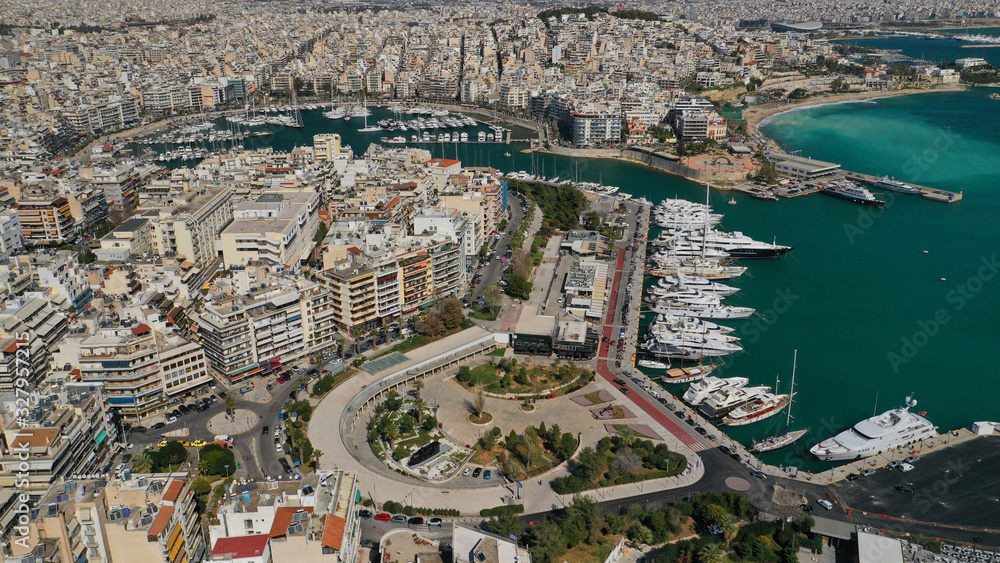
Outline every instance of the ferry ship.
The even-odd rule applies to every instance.
[[[844,182],[840,184],[831,184],[825,187],[822,192],[828,195],[856,203],[876,207],[880,207],[884,206],[885,202],[877,199],[866,189],[849,182]]]
[[[927,413],[914,414],[909,409],[916,406],[917,402],[910,397],[906,397],[905,406],[887,411],[859,422],[849,429],[812,447],[809,452],[824,461],[856,460],[872,456],[936,436],[936,427],[923,416]]]
[[[912,194],[916,194],[920,193],[920,189],[898,181],[886,176],[873,184],[874,187],[888,190],[900,193]]]

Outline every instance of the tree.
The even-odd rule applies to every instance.
[[[581,451],[577,459],[577,473],[588,482],[593,483],[599,480],[607,470],[608,466],[608,458],[603,454],[596,452],[593,448],[588,446]]]
[[[507,290],[508,294],[513,297],[525,300],[529,299],[531,294],[533,284],[530,282],[523,276],[514,274],[510,276]]]
[[[642,460],[632,449],[625,447],[618,450],[615,455],[613,466],[618,473],[624,475],[632,474],[642,468]]]
[[[235,457],[232,450],[216,444],[209,444],[201,448],[200,453],[199,470],[205,475],[211,474],[220,475],[226,472],[225,466],[227,465],[234,470],[236,466]]]
[[[599,228],[601,224],[601,219],[599,214],[595,211],[589,211],[585,216],[583,225],[585,229],[590,230],[595,230]]]
[[[496,516],[491,517],[486,523],[486,527],[490,532],[506,538],[512,535],[519,537],[524,526],[518,517],[511,511],[505,511]]]
[[[467,383],[471,381],[472,375],[471,369],[468,365],[464,365],[459,367],[456,378],[460,383]]]
[[[427,409],[428,405],[427,401],[420,398],[415,398],[412,402],[415,412],[416,422],[421,422],[424,410]]]
[[[328,227],[324,222],[320,222],[314,237],[314,242],[318,244],[322,242],[326,237],[328,233]]]
[[[197,495],[208,494],[211,490],[211,482],[206,476],[200,475],[194,479],[191,487],[193,492]]]
[[[449,297],[442,300],[439,306],[440,317],[445,329],[451,330],[457,328],[461,325],[464,315],[462,304],[457,298]]]
[[[484,289],[483,296],[484,304],[491,309],[500,306],[503,298],[501,290],[497,284],[493,284]]]
[[[393,420],[391,416],[383,416],[378,425],[378,431],[380,436],[389,443],[390,447],[391,447],[394,441],[399,435],[400,430],[398,424]]]
[[[728,514],[727,510],[723,507],[717,504],[706,504],[701,507],[699,515],[701,521],[710,525],[718,525],[722,523]]]
[[[228,414],[232,414],[234,410],[235,406],[235,398],[230,395],[226,395],[225,402],[225,407]]]
[[[725,549],[722,544],[715,542],[705,545],[698,553],[699,560],[703,563],[718,563],[722,561],[725,554]]]
[[[413,385],[416,395],[416,397],[419,401],[421,391],[425,386],[424,380],[419,379],[414,381]],[[418,420],[420,418],[418,414]]]
[[[432,311],[427,314],[426,320],[419,325],[418,330],[421,334],[433,338],[437,337],[445,330],[445,326],[439,314],[436,311]]]
[[[150,455],[144,452],[134,456],[132,462],[132,470],[136,473],[150,473],[153,467],[153,461]]]
[[[484,413],[485,405],[485,397],[484,393],[482,389],[478,389],[473,399],[473,407],[477,418],[482,418]]]
[[[151,455],[153,463],[153,471],[160,472],[179,464],[184,463],[187,459],[188,453],[186,448],[178,441],[170,441],[165,445]]]

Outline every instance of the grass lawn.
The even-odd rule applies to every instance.
[[[501,357],[505,354],[506,350],[506,348],[502,347],[494,350],[484,355],[488,356],[492,356]]]
[[[500,307],[494,307],[490,308],[484,308],[476,311],[470,314],[469,316],[476,319],[483,320],[487,320],[492,321],[497,319],[500,311]]]
[[[446,330],[436,338],[423,335],[415,335],[393,346],[391,350],[403,353],[423,346],[429,343],[460,332],[469,326],[461,326],[450,330]],[[388,352],[379,354],[379,356],[383,355]],[[468,321],[464,318],[463,323]]]
[[[487,364],[483,364],[472,369],[471,372],[472,375],[468,387],[483,386],[491,387],[499,382],[500,379],[496,368]]]
[[[481,377],[473,378],[474,384],[468,386],[484,385],[486,391],[494,393],[516,393],[523,394],[540,393],[545,390],[561,385],[570,381],[573,376],[562,368],[553,366],[531,366],[526,372],[527,384],[517,382],[515,374],[524,366],[515,366],[510,374],[509,385],[501,385],[502,381],[499,368],[485,364],[473,370],[473,374],[483,368]],[[557,396],[570,392],[573,385],[556,392]]]
[[[569,550],[564,554],[556,558],[556,561],[569,561],[583,563],[603,563],[620,540],[621,536],[602,536],[592,544],[582,543]]]
[[[401,445],[410,448],[411,452],[429,443],[434,437],[431,432],[421,428],[415,435],[411,435],[405,438],[397,439],[394,446],[399,446]]]
[[[506,450],[502,440],[490,450],[484,450],[480,446],[472,458],[470,463],[487,466],[491,465],[500,466],[500,457],[505,453],[521,475],[511,476],[523,479],[546,472],[557,464],[556,457],[542,446],[541,439],[536,437],[533,443],[529,445],[527,452],[528,462],[526,466],[518,455],[514,455]]]
[[[620,433],[630,431],[632,431],[635,436],[645,439],[654,440],[658,440],[658,438],[653,436],[649,436],[642,433],[632,428],[628,425],[622,424],[614,424],[613,427]]]
[[[608,402],[610,401],[603,400],[600,395],[601,395],[601,391],[596,391],[584,395],[584,397],[594,405]]]

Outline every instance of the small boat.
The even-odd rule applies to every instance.
[[[661,370],[665,370],[669,368],[669,364],[663,362],[652,360],[641,360],[637,362],[638,366],[643,368]]]
[[[776,201],[779,199],[772,192],[764,190],[758,190],[750,193],[751,197],[759,200],[772,201]]]
[[[669,369],[661,379],[665,383],[684,383],[697,381],[707,376],[718,367],[718,365],[708,364],[702,364],[684,368],[685,367]]]
[[[736,205],[737,203],[736,199],[735,198],[731,198],[728,200],[728,204],[731,205]]]
[[[511,153],[509,152],[505,152],[504,155],[506,157],[510,157],[511,155]]]
[[[994,92],[996,93],[991,93],[989,97],[990,99],[999,100],[1000,100],[1000,93],[998,93]]]

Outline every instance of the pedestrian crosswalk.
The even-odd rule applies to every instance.
[[[695,440],[693,443],[687,443],[685,440],[685,445],[687,445],[692,451],[697,452],[704,451],[710,448],[700,442]]]

